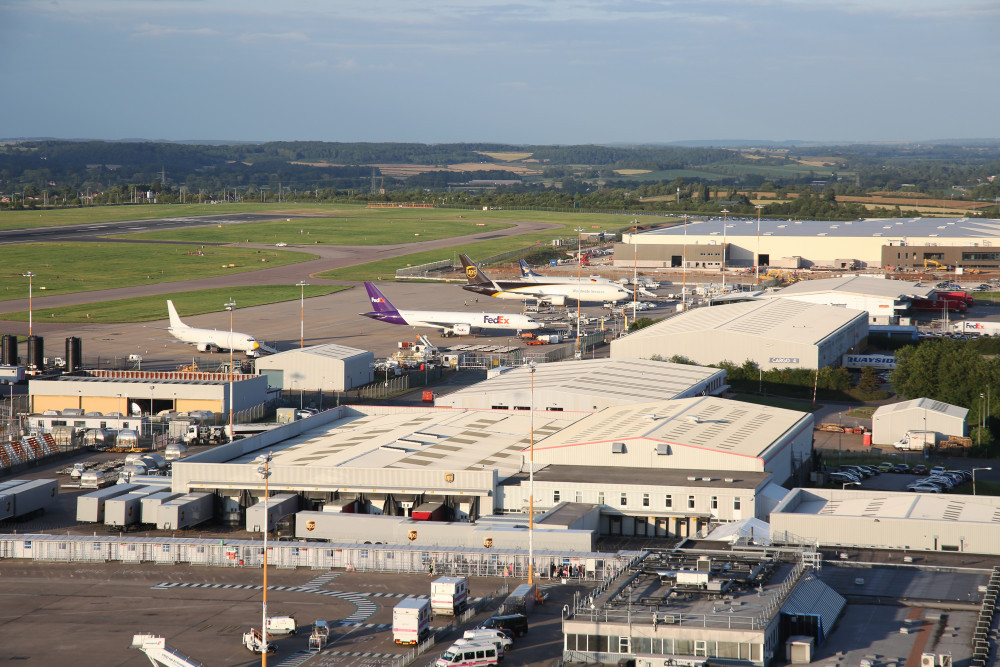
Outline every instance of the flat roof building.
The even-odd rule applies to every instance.
[[[596,359],[537,364],[534,371],[527,367],[513,368],[486,380],[435,399],[435,406],[474,409],[523,409],[532,406],[537,410],[588,411],[649,401],[720,393],[726,389],[726,370],[643,359]]]
[[[813,369],[840,364],[843,355],[859,347],[868,335],[868,313],[863,311],[808,303],[787,299],[766,299],[754,301],[693,309],[613,340],[611,346],[611,359],[659,357],[665,359],[678,355],[698,364],[711,364],[726,361],[739,364],[751,359],[763,370],[788,367]]]
[[[761,295],[766,298],[781,298],[817,304],[867,311],[869,315],[869,324],[899,324],[898,318],[908,313],[912,299],[931,299],[935,291],[934,286],[905,281],[885,279],[881,276],[853,276],[800,281],[782,289],[772,292],[766,292]]]

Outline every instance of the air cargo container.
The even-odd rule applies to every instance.
[[[55,503],[58,492],[58,481],[53,479],[40,479],[28,481],[4,492],[14,497],[14,517],[21,517],[41,509],[45,509]]]
[[[106,501],[132,492],[142,487],[136,484],[120,484],[95,491],[78,497],[77,504],[77,522],[103,523],[104,518]]]
[[[427,599],[407,598],[397,604],[393,610],[393,639],[396,644],[405,644],[416,645],[423,641],[430,631],[430,603]]]
[[[158,509],[160,505],[181,497],[185,494],[179,493],[175,493],[169,490],[165,490],[150,494],[141,499],[141,514],[140,519],[141,523],[153,525],[157,524],[157,517]]]
[[[299,508],[299,496],[295,494],[278,494],[267,499],[267,525],[269,531],[273,531],[280,520],[296,512]],[[264,510],[265,504],[263,500],[246,509],[246,530],[250,532],[262,532],[264,528]]]
[[[504,613],[510,614],[511,613],[529,614],[533,611],[536,599],[536,590],[534,584],[520,584],[503,602]]]
[[[164,459],[167,461],[174,461],[182,458],[187,455],[187,449],[183,444],[177,443],[172,443],[167,445],[164,451]]]
[[[153,488],[147,487],[106,501],[104,521],[106,526],[119,527],[124,527],[140,523],[141,511],[141,500],[154,492]]]
[[[82,472],[80,478],[80,487],[83,489],[100,489],[116,483],[118,479],[118,472],[101,472],[94,470]]]
[[[437,579],[431,583],[431,607],[434,614],[457,615],[466,609],[468,599],[468,580],[464,577],[445,576]]]
[[[157,514],[157,528],[163,530],[177,530],[195,526],[212,518],[214,513],[214,495],[210,493],[190,493],[158,506]]]

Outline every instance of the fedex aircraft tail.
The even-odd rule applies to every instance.
[[[469,285],[488,286],[494,286],[493,281],[486,276],[468,256],[464,254],[460,254],[460,259],[462,263]]]
[[[372,282],[365,282],[364,284],[368,294],[371,303],[376,313],[399,315],[398,311]]]
[[[170,324],[170,329],[177,329],[190,328],[182,322],[171,300],[167,300],[168,311]]]
[[[522,277],[541,277],[537,273],[533,271],[523,258],[519,260],[521,269]]]

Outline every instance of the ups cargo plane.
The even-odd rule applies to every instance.
[[[502,299],[543,300],[558,305],[564,305],[568,301],[584,303],[604,303],[630,299],[633,295],[619,284],[608,282],[599,282],[586,277],[574,282],[547,281],[543,275],[532,279],[498,280],[491,279],[465,254],[460,255],[468,282],[463,289],[484,295]]]

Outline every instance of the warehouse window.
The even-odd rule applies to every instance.
[[[718,509],[718,500],[717,496],[712,496],[711,499],[711,507],[713,510]]]
[[[672,507],[672,497],[669,493],[665,497],[665,505],[668,509]]]
[[[739,497],[735,497],[734,500],[734,510],[740,510],[741,508],[741,500]]]
[[[559,490],[555,490],[554,492],[553,490],[553,502],[555,503],[559,503],[560,501],[560,492]]]
[[[642,505],[645,507],[649,507],[650,500],[649,499],[649,494],[644,492],[643,496]]]
[[[627,494],[623,492],[620,497],[620,505],[622,506],[626,506],[627,504]]]
[[[501,405],[495,405],[491,406],[491,409],[496,410],[507,410],[508,408],[507,406]]]
[[[574,495],[574,501],[578,503],[582,502],[582,492],[580,491],[576,491]]]
[[[695,505],[695,498],[692,494],[691,496],[688,496],[688,508],[690,509],[694,509]]]
[[[603,491],[598,492],[598,504],[604,505],[605,501],[605,495]]]

